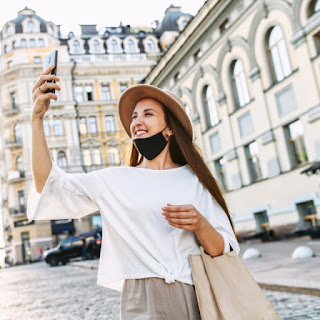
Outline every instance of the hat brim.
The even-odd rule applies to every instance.
[[[185,111],[183,103],[181,99],[171,92],[167,91],[161,89],[151,85],[142,84],[140,85],[136,85],[127,89],[121,96],[118,103],[118,113],[122,124],[127,134],[131,137],[130,126],[132,119],[132,115],[135,107],[137,103],[141,100],[145,98],[151,98],[156,100],[163,104],[176,118],[180,122],[187,132],[192,140],[193,135],[193,131],[191,122],[186,112]]]

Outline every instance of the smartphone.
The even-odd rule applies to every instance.
[[[58,52],[57,50],[56,50],[53,51],[45,57],[45,59],[43,67],[43,71],[47,69],[52,65],[55,65],[55,68],[49,73],[55,75],[56,75],[57,71]],[[55,93],[55,89],[48,89],[43,93],[48,93],[50,92]],[[45,81],[48,82],[56,82],[53,80],[49,80],[51,81]]]

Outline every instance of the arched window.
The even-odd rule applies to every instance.
[[[120,158],[118,149],[113,147],[114,148],[109,148],[108,151],[108,160],[109,164],[113,165],[118,163],[120,162]]]
[[[99,52],[100,50],[100,44],[98,40],[94,40],[93,45],[93,51],[95,52]]]
[[[215,103],[215,100],[211,86],[207,85],[203,88],[203,103],[205,111],[207,127],[211,127],[215,125],[219,122],[218,117],[217,111]]]
[[[20,124],[16,124],[14,127],[14,134],[15,142],[21,143],[22,139],[21,141],[21,128]]]
[[[129,39],[127,43],[127,46],[128,52],[133,52],[135,51],[135,47],[134,43],[132,39]]]
[[[314,11],[313,9],[314,13],[315,13],[319,11],[320,11],[320,0],[317,0],[314,5]]]
[[[93,150],[94,164],[97,165],[101,165],[101,156],[100,149],[96,148]]]
[[[309,17],[318,12],[319,10],[320,12],[320,0],[313,0],[311,1],[310,2],[308,8],[308,15]]]
[[[75,40],[73,43],[73,51],[76,52],[80,52],[80,46],[79,41]]]
[[[12,47],[13,49],[17,49],[18,47],[17,42],[15,41],[12,42]]]
[[[63,136],[64,134],[63,123],[61,119],[59,118],[55,118],[53,122],[54,124],[54,135],[57,136]]]
[[[10,46],[6,45],[4,47],[4,53],[8,53],[9,51],[9,47]]]
[[[91,166],[92,164],[91,154],[89,149],[84,149],[83,151],[83,155],[84,165],[87,166]]]
[[[23,166],[22,157],[20,156],[19,155],[16,159],[16,166],[17,170],[22,171],[23,171]]]
[[[285,42],[281,28],[278,26],[274,26],[271,31],[268,38],[268,49],[269,60],[271,64],[275,81],[277,82],[280,81],[291,73],[291,69],[288,55]]]
[[[50,134],[49,121],[46,119],[43,120],[43,124],[44,132],[46,137],[49,136],[50,136]]]
[[[60,151],[59,150],[57,159],[58,165],[58,166],[62,168],[66,168],[67,166],[67,160],[66,155],[64,151]]]
[[[111,42],[111,51],[114,52],[118,52],[119,50],[118,43],[117,41],[113,39]]]
[[[148,51],[154,51],[155,49],[154,41],[151,39],[149,39],[147,43],[148,49]]]
[[[237,107],[241,107],[248,103],[250,100],[247,84],[242,62],[240,60],[236,60],[234,63],[232,70],[232,80],[235,93],[237,101]]]

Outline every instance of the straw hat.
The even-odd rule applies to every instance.
[[[163,104],[177,119],[185,129],[192,140],[193,135],[193,131],[191,121],[186,113],[184,108],[184,104],[180,98],[175,94],[167,90],[163,90],[157,87],[150,85],[143,84],[139,84],[131,87],[124,91],[119,100],[118,105],[118,111],[120,119],[125,130],[127,134],[131,137],[130,126],[132,119],[132,114],[137,103],[141,100],[145,98],[151,98],[156,100]]]

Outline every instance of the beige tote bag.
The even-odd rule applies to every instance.
[[[193,278],[198,302],[202,320],[272,320],[281,320],[270,302],[234,251],[214,258],[204,252],[204,250],[201,246],[201,255],[189,255]]]

